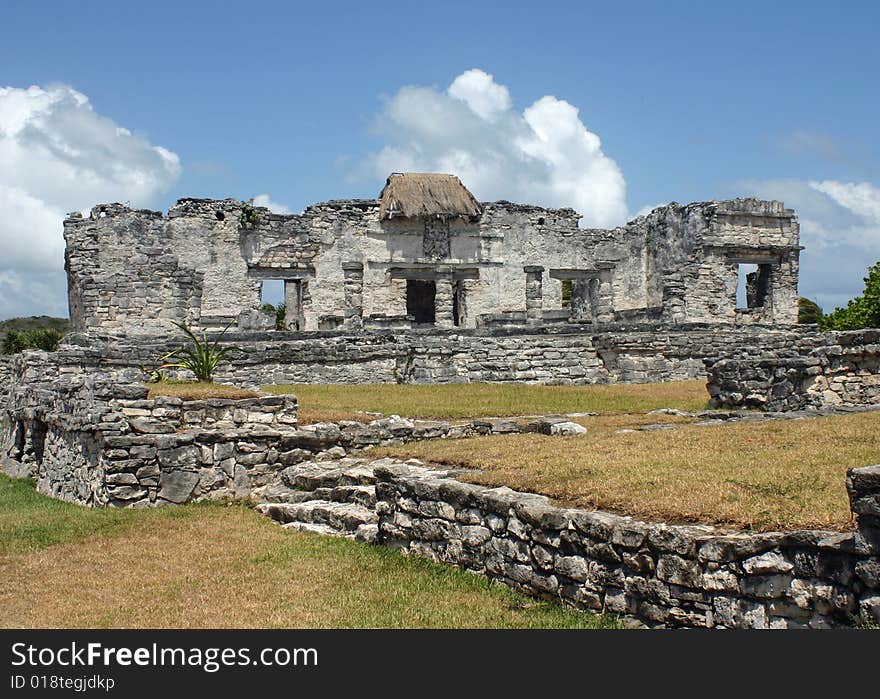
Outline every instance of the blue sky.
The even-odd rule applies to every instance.
[[[4,41],[0,42],[0,87],[55,89],[65,85],[87,99],[96,122],[61,118],[46,139],[19,140],[17,166],[0,167],[0,215],[8,221],[0,239],[9,254],[0,264],[0,315],[63,311],[63,285],[59,297],[58,242],[49,230],[41,240],[49,263],[9,251],[27,239],[9,225],[8,218],[48,225],[39,212],[14,210],[21,189],[49,210],[89,208],[85,197],[104,195],[164,209],[181,196],[248,198],[264,194],[274,205],[297,211],[312,202],[348,196],[375,197],[383,183],[382,167],[398,162],[432,165],[447,163],[458,146],[474,160],[485,155],[485,141],[518,133],[526,110],[548,95],[575,107],[584,130],[601,138],[601,150],[590,155],[606,169],[594,188],[598,192],[619,173],[626,187],[610,184],[621,205],[603,212],[601,203],[564,185],[548,168],[566,172],[581,155],[528,171],[547,182],[507,184],[498,171],[473,176],[478,194],[522,200],[534,191],[535,204],[587,206],[586,218],[604,224],[657,204],[747,195],[782,198],[800,211],[806,246],[800,290],[830,307],[861,291],[863,271],[880,256],[880,150],[876,69],[880,64],[879,3],[746,2],[492,3],[215,3],[7,2],[3,6]],[[61,139],[64,153],[84,153],[106,185],[80,191],[51,184],[50,166],[43,180],[20,186],[25,149]],[[475,68],[493,77],[477,85],[499,100],[500,122],[462,127],[449,107],[448,89],[458,76]],[[132,141],[104,149],[96,137],[77,145],[81,130],[98,132],[111,123],[130,131]],[[5,114],[18,114],[42,96],[30,93]],[[155,161],[154,145],[176,155],[177,164]],[[523,154],[503,152],[504,172]],[[78,162],[80,183],[90,164]],[[71,177],[69,161],[56,177]]]

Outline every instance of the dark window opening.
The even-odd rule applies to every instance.
[[[541,226],[545,224],[545,218],[543,217],[539,217],[537,221],[537,225]]]
[[[571,279],[561,279],[562,289],[562,307],[566,308],[571,306],[572,298],[573,284]]]
[[[41,421],[33,421],[31,435],[31,441],[33,452],[34,460],[37,465],[42,464],[43,460],[48,429],[47,425]]]
[[[407,315],[412,316],[416,324],[435,324],[435,307],[436,285],[434,281],[428,280],[407,280],[406,299],[406,305]]]
[[[215,214],[217,220],[220,221],[224,221],[225,219],[225,214],[221,211],[216,211]]]
[[[740,264],[738,270],[737,309],[757,309],[765,306],[770,287],[771,264]]]

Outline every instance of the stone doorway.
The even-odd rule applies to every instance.
[[[406,290],[406,307],[407,315],[412,316],[415,324],[435,324],[435,318],[436,283],[432,280],[420,280],[408,279]]]

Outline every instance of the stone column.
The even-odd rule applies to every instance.
[[[880,465],[866,466],[847,470],[846,485],[850,501],[851,512],[856,516],[857,528],[854,538],[854,553],[863,558],[855,564],[854,572],[864,585],[858,603],[859,614],[864,618],[880,624],[880,567],[877,562],[880,557]]]
[[[846,483],[852,513],[856,516],[857,524],[856,546],[859,553],[874,556],[880,556],[880,465],[869,466],[849,469],[847,472]]]
[[[301,324],[302,308],[302,293],[301,280],[291,279],[284,280],[285,302],[285,318],[284,325],[287,330],[302,330]]]
[[[542,322],[543,302],[542,276],[545,269],[543,266],[524,266],[524,271],[526,275],[525,297],[527,322],[532,323],[538,323]]]
[[[685,286],[681,275],[676,273],[671,273],[666,275],[663,288],[663,315],[664,319],[671,323],[676,324],[684,322],[686,318],[684,295],[685,295]]]
[[[453,316],[453,284],[452,273],[444,270],[440,270],[435,280],[435,326],[442,329],[449,329],[454,327]]]
[[[571,322],[593,322],[594,318],[595,279],[583,277],[581,278],[574,278],[570,281],[572,286],[571,293],[570,305],[571,313]]]
[[[594,301],[595,320],[601,323],[614,322],[614,301],[612,281],[612,275],[613,267],[600,268],[596,294]]]
[[[357,330],[362,329],[363,305],[363,262],[348,262],[342,264],[344,284],[344,325],[346,329]]]

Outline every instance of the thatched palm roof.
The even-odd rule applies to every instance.
[[[380,219],[390,219],[396,217],[466,217],[479,216],[482,211],[477,201],[456,176],[448,174],[422,173],[394,173],[388,178],[380,196]]]

